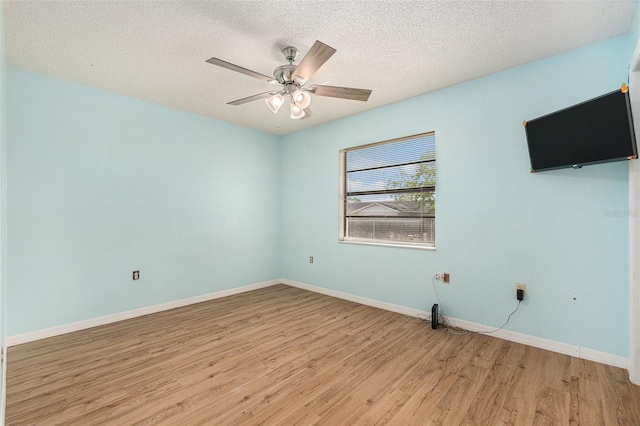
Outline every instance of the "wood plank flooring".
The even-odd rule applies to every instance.
[[[329,425],[640,425],[640,388],[630,384],[624,370],[473,333],[455,335],[442,328],[432,330],[429,323],[409,320],[401,315],[278,284],[268,288],[8,348],[6,425],[23,425]]]

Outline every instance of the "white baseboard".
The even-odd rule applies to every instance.
[[[72,323],[12,336],[6,337],[6,345],[11,346],[120,321],[206,301],[230,296],[279,284],[284,284],[306,290],[414,317],[419,314],[429,317],[430,312],[393,304],[321,287],[285,279],[277,279],[183,299]],[[491,336],[547,350],[626,369],[628,365],[628,358],[564,343],[519,333],[507,330],[501,330],[491,334]],[[454,318],[447,317],[448,322],[452,325],[473,332],[484,332],[493,330],[493,327]]]
[[[551,340],[506,330],[501,330],[491,334],[491,336],[551,351],[621,368],[627,369],[628,359],[624,357]],[[430,312],[415,309],[367,298],[325,288],[286,279],[282,279],[280,282],[287,285],[346,300],[386,310],[410,316],[416,316],[420,314],[430,318]],[[448,322],[453,326],[474,332],[484,332],[491,331],[496,328],[468,321],[447,317]]]
[[[201,295],[132,310],[76,322],[12,336],[6,337],[6,345],[11,346],[81,330],[129,319],[158,312],[233,295],[268,287],[282,283],[282,280],[271,280],[263,282]]]
[[[354,295],[347,293],[307,284],[285,279],[281,279],[280,282],[287,285],[298,288],[350,301],[369,306],[410,316],[415,316],[419,314],[430,316],[430,312],[423,311],[399,305],[389,303]]]

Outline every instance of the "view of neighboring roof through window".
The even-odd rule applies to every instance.
[[[345,242],[422,247],[435,247],[436,164],[435,133],[431,132],[343,150],[340,153],[341,203],[340,240]]]

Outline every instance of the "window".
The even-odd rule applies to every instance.
[[[435,216],[436,166],[435,133],[431,132],[399,139],[347,149],[340,151],[340,190],[341,196],[340,241],[350,242],[423,247],[435,247]]]

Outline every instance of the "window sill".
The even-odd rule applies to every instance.
[[[403,243],[389,243],[382,241],[358,240],[339,240],[338,242],[342,244],[350,244],[361,245],[378,246],[391,247],[406,248],[422,250],[426,250],[435,251],[436,247],[421,244]]]

